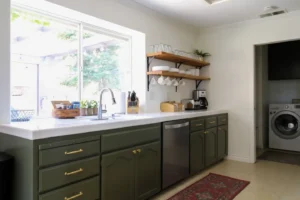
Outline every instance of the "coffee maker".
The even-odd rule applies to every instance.
[[[195,102],[194,109],[197,110],[206,110],[208,106],[208,102],[206,98],[206,91],[204,90],[194,90],[193,93],[193,98]]]

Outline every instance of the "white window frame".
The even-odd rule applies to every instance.
[[[77,56],[78,62],[77,67],[78,75],[77,73],[78,79],[78,99],[79,101],[83,100],[82,94],[83,88],[83,76],[82,72],[83,68],[83,33],[85,29],[86,28],[94,31],[100,34],[111,36],[115,38],[123,40],[127,42],[128,42],[129,47],[130,51],[130,56],[131,58],[132,46],[132,37],[128,35],[113,31],[91,24],[85,22],[63,17],[50,12],[44,12],[40,10],[27,6],[23,4],[15,3],[11,4],[11,9],[17,9],[23,11],[27,11],[38,15],[42,15],[53,19],[64,24],[69,24],[77,27],[79,36],[78,47],[78,58]],[[131,67],[131,80],[132,78],[132,62],[131,59],[129,64]],[[37,98],[39,98],[39,84],[37,87]],[[40,114],[38,112],[39,108],[37,110],[37,118],[40,118],[38,114]],[[132,79],[131,81],[131,88],[127,88],[132,91]],[[37,107],[40,107],[38,103]]]

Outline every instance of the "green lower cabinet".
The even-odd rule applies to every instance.
[[[211,165],[217,161],[218,160],[217,145],[217,128],[210,128],[212,129],[207,129],[205,132],[205,166],[207,166]]]
[[[224,125],[226,126],[219,126],[218,129],[218,146],[217,144],[218,148],[217,148],[218,150],[218,159],[222,159],[228,155],[228,126]]]
[[[48,193],[39,196],[39,200],[98,200],[100,196],[99,193],[99,187],[100,189],[99,183],[100,181],[98,175],[97,177],[90,179],[74,184],[68,186]]]
[[[122,200],[126,199],[131,200],[142,200],[147,199],[157,193],[161,190],[161,142],[155,142],[149,144],[107,154],[102,156],[102,179],[101,183],[102,187],[102,200]]]
[[[150,144],[144,145],[137,148],[138,152],[136,158],[136,171],[135,176],[136,174],[135,180],[136,200],[143,200],[148,199],[152,196],[157,193],[161,190],[161,142],[156,142]]]
[[[205,151],[205,136],[204,131],[201,131],[197,132],[191,133],[190,138],[190,174],[195,174],[199,172],[203,169],[205,168],[204,149]]]
[[[101,170],[102,174],[101,181],[101,194],[102,200],[122,200],[127,199],[133,200],[135,195],[135,154],[133,154],[133,148],[120,151],[107,154],[102,156],[102,165]]]

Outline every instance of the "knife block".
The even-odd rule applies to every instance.
[[[133,101],[127,99],[127,101],[126,106],[127,104],[126,109],[127,114],[138,114],[139,112],[139,107],[140,109],[139,104],[139,100]]]

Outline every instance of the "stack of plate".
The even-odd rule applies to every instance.
[[[154,66],[153,68],[152,66],[152,71],[170,71],[170,67],[168,66]]]

